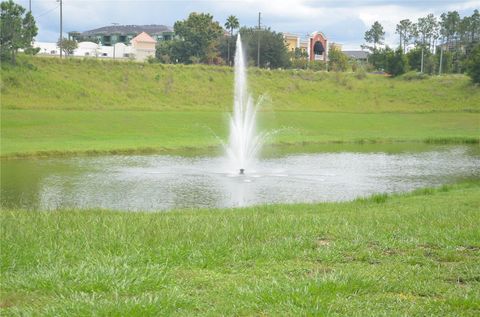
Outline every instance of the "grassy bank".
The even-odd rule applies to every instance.
[[[231,68],[199,65],[160,65],[75,59],[61,60],[54,58],[23,58],[19,67],[1,65],[1,157],[74,154],[79,153],[109,153],[158,152],[189,148],[216,147],[226,138],[227,120],[233,97],[233,74]],[[261,109],[259,126],[262,130],[277,131],[268,142],[277,144],[288,143],[372,142],[478,142],[480,119],[480,89],[472,85],[466,76],[434,77],[422,80],[391,79],[373,75],[362,78],[354,74],[283,70],[261,70],[253,68],[248,71],[253,95],[266,94]]]
[[[1,313],[6,316],[11,315],[35,314],[53,316],[92,315],[259,315],[426,316],[477,316],[480,312],[480,230],[480,183],[471,183],[395,196],[376,195],[369,199],[351,202],[310,205],[281,205],[232,210],[179,211],[164,213],[134,213],[99,211],[69,211],[47,212],[1,211]]]
[[[3,109],[120,110],[193,111],[230,111],[232,102],[233,70],[227,67],[215,67],[200,65],[154,65],[133,63],[74,59],[64,60],[53,58],[24,58],[22,67],[9,67],[3,64],[1,88]],[[401,78],[393,79],[372,75],[360,79],[355,74],[284,70],[264,70],[253,68],[249,70],[250,87],[254,95],[266,94],[264,110],[289,111],[370,112],[480,111],[480,90],[471,84],[467,76],[455,76],[433,77],[428,79],[408,81]]]
[[[2,115],[2,157],[41,155],[58,155],[81,152],[100,153],[158,152],[190,148],[218,147],[227,138],[228,114],[216,112],[156,112],[134,111],[69,111],[3,110]],[[266,131],[276,131],[269,140],[270,143],[282,143],[377,142],[465,142],[469,143],[478,142],[478,124],[480,120],[480,114],[458,113],[402,114],[383,113],[367,114],[304,112],[271,112],[259,114],[259,126]]]

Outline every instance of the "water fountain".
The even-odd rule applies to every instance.
[[[238,34],[236,44],[236,50],[234,62],[235,81],[234,86],[234,103],[233,114],[230,119],[230,129],[229,142],[226,147],[226,151],[232,168],[237,171],[242,175],[251,168],[258,153],[261,147],[263,138],[262,134],[258,134],[256,130],[256,105],[253,100],[252,96],[249,95],[247,85],[247,78],[244,54],[240,34]]]

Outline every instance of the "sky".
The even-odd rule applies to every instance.
[[[197,0],[63,0],[63,23],[64,37],[70,31],[84,31],[116,23],[123,24],[160,24],[172,27],[175,21],[186,19],[191,12],[199,12],[210,13],[222,26],[229,15],[235,15],[239,20],[241,26],[255,26],[258,22],[258,12],[262,13],[262,24],[278,32],[294,33],[304,37],[313,32],[320,31],[324,33],[329,41],[342,44],[344,50],[357,50],[363,42],[364,34],[375,21],[379,21],[384,27],[386,44],[394,47],[398,45],[398,37],[395,33],[395,26],[400,20],[408,18],[413,21],[430,13],[434,14],[438,17],[444,12],[456,10],[463,16],[472,14],[474,9],[480,9],[480,0],[357,0]],[[55,0],[31,0],[33,13],[39,30],[36,40],[42,42],[55,42],[59,37],[59,2]],[[14,0],[28,9],[29,0]]]

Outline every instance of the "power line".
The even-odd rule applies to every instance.
[[[41,13],[35,17],[37,19],[55,10],[60,6],[58,5],[53,8],[45,11]]]

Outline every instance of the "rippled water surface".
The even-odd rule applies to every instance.
[[[276,203],[336,201],[348,200],[381,192],[402,192],[425,186],[436,186],[471,178],[480,178],[480,158],[478,146],[425,146],[421,148],[397,148],[393,150],[387,146],[358,146],[351,148],[339,146],[335,148],[300,148],[293,151],[279,151],[265,154],[252,170],[247,171],[245,175],[240,175],[220,156],[213,157],[204,154],[196,156],[118,156],[25,160],[3,160],[1,166],[1,206],[6,208],[46,209],[69,208],[99,208],[129,210],[162,210],[178,208],[215,207],[229,207]]]

